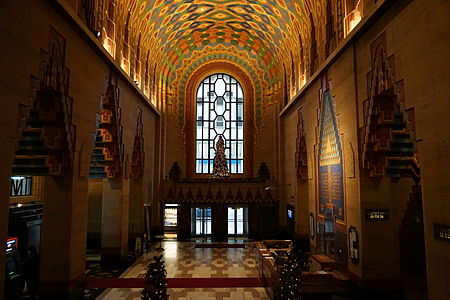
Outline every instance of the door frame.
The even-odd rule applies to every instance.
[[[191,236],[196,237],[204,237],[206,238],[211,237],[212,233],[212,206],[208,205],[199,205],[201,206],[197,206],[191,207]],[[200,220],[202,225],[202,230],[200,231],[204,233],[196,234],[197,229],[196,224],[197,220],[197,209],[201,209],[202,211]],[[205,234],[205,230],[207,232],[206,228],[205,227],[206,221],[208,221],[208,219],[205,213],[208,208],[210,211],[210,215],[209,219],[210,225],[210,232]]]
[[[244,237],[248,236],[249,232],[249,228],[248,211],[249,208],[248,205],[227,205],[227,236],[230,237]],[[243,233],[238,235],[237,230],[237,223],[238,225],[237,218],[237,208],[243,208]],[[235,209],[234,210],[234,234],[230,234],[228,231],[228,225],[229,221],[228,214],[228,210],[231,208]]]

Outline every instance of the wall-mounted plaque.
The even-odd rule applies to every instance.
[[[367,209],[366,212],[366,218],[367,220],[380,221],[384,221],[389,219],[389,213],[387,209]]]
[[[434,236],[436,240],[450,242],[450,226],[442,224],[434,223]]]
[[[356,227],[352,226],[350,226],[348,231],[349,245],[349,255],[351,259],[351,260],[354,264],[358,264],[359,260],[359,239]]]
[[[314,239],[315,235],[315,222],[313,213],[310,213],[309,216],[309,221],[310,229],[309,227],[310,235],[311,239]]]

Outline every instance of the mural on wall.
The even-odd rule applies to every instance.
[[[334,107],[329,88],[322,95],[322,102],[320,114],[320,131],[318,160],[319,166],[319,214],[325,217],[326,221],[334,216],[337,220],[344,221],[344,195],[343,184],[342,149],[337,125]],[[326,228],[326,232],[333,232],[332,228]],[[330,223],[326,222],[331,226],[335,226]]]

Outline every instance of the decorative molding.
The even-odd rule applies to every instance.
[[[297,177],[303,180],[308,180],[308,156],[305,136],[304,125],[303,112],[301,108],[298,111],[297,137],[296,143],[295,164]]]
[[[117,74],[111,71],[106,83],[106,90],[101,100],[101,112],[97,116],[97,127],[92,155],[90,170],[90,178],[111,178],[109,179],[119,178],[123,171],[124,151],[122,140],[123,129],[121,123],[121,109],[119,105],[119,101],[120,91],[118,87],[118,83]]]
[[[414,110],[405,111],[404,96],[404,85],[403,80],[395,82],[395,60],[394,55],[388,57],[386,51],[386,36],[384,32],[371,44],[372,69],[367,76],[368,98],[363,103],[364,125],[360,128],[361,154],[361,167],[369,171],[369,177],[378,177],[387,176],[392,178],[411,177],[418,181],[420,177],[420,168],[417,158],[414,123]]]
[[[131,179],[137,179],[142,178],[144,173],[145,160],[144,143],[143,132],[142,109],[139,107],[138,109],[136,123],[136,130],[133,149],[132,155],[131,166]]]
[[[213,182],[189,182],[185,183],[181,182],[174,182],[171,180],[165,180],[163,186],[163,202],[170,203],[206,203],[210,204],[215,203],[228,203],[232,204],[241,203],[273,203],[277,202],[277,197],[273,195],[271,189],[261,190],[261,182],[252,182],[242,183],[238,181],[232,183],[219,181]]]
[[[65,54],[66,42],[65,38],[50,26],[48,52],[41,49],[39,78],[31,76],[31,89],[32,93],[30,107],[19,105],[19,131],[20,137],[17,146],[11,174],[63,176],[66,170],[72,168],[75,151],[76,127],[72,123],[72,111],[73,99],[68,95],[69,89],[70,71],[65,65]]]

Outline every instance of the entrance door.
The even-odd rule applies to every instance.
[[[228,207],[228,235],[235,236],[240,235],[240,236],[249,234],[248,233],[248,207],[229,206],[231,207]]]
[[[164,231],[166,235],[175,235],[170,237],[176,237],[177,227],[177,219],[178,205],[176,204],[166,204],[164,210]]]
[[[191,233],[192,235],[201,236],[207,236],[211,235],[211,207],[194,207],[196,208],[192,208],[191,215],[192,219],[191,226]]]

